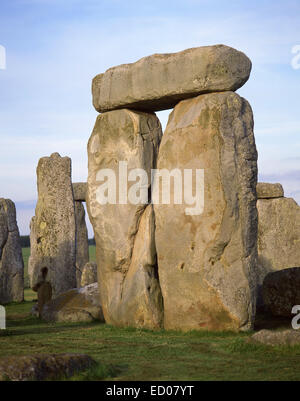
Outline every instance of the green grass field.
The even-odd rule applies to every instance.
[[[26,289],[26,302],[19,304],[11,304],[7,306],[7,330],[0,330],[0,356],[48,353],[77,352],[89,354],[99,363],[97,369],[74,377],[73,380],[80,379],[107,380],[299,380],[300,346],[271,348],[267,346],[246,344],[245,340],[249,334],[239,334],[227,332],[220,333],[214,332],[194,332],[184,333],[172,331],[157,331],[115,328],[105,324],[97,323],[61,323],[51,324],[43,322],[29,314],[34,302],[35,294]]]
[[[44,322],[30,315],[30,311],[35,302],[36,294],[28,289],[24,291],[26,301],[20,304],[11,304],[6,307],[7,317],[7,330],[0,330],[0,356],[48,353],[76,352],[90,354],[98,363],[97,368],[72,378],[72,380],[230,380],[300,380],[300,373],[298,368],[300,361],[300,346],[290,347],[286,346],[276,347],[248,344],[245,341],[250,334],[240,334],[228,332],[192,332],[184,333],[173,331],[158,331],[142,330],[130,328],[122,329],[99,323],[60,323],[52,324]]]

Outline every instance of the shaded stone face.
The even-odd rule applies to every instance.
[[[14,203],[11,200],[0,198],[0,303],[3,304],[14,301],[19,302],[23,301],[24,297],[24,267],[22,255],[22,251],[19,232],[16,219],[16,212]]]
[[[293,317],[292,310],[293,306],[300,305],[300,294],[299,290],[300,286],[300,267],[290,267],[292,268],[284,269],[279,271],[268,273],[264,279],[263,283],[262,292],[264,304],[268,310],[275,316],[280,316]]]
[[[157,169],[204,169],[204,209],[201,215],[187,215],[185,210],[187,205],[174,203],[172,195],[170,205],[158,204],[154,206],[156,227],[155,240],[157,250],[159,279],[164,302],[164,324],[166,329],[219,329],[248,329],[252,327],[255,313],[257,251],[256,243],[257,233],[256,187],[257,181],[257,155],[253,132],[253,120],[251,108],[246,101],[233,92],[219,93],[202,95],[196,98],[180,102],[171,114],[160,146]]]
[[[33,288],[41,279],[41,271],[45,266],[48,270],[47,279],[51,284],[54,297],[67,290],[76,287],[76,266],[75,268],[76,248],[75,244],[76,236],[75,213],[71,179],[71,160],[67,157],[61,157],[57,152],[48,157],[41,158],[38,163],[37,172],[38,200],[35,212],[35,217],[32,218],[30,227],[31,253],[29,260],[29,271],[31,287]]]
[[[77,287],[80,287],[81,283],[81,277],[83,269],[85,265],[89,260],[89,251],[88,238],[88,234],[85,217],[85,211],[82,202],[75,201],[75,211],[76,233],[76,277]]]
[[[198,47],[171,54],[156,54],[141,59],[135,63],[121,65],[108,69],[104,74],[100,74],[95,77],[92,85],[93,103],[96,110],[102,112],[116,109],[127,108],[150,112],[173,108],[181,100],[193,97],[202,93],[226,91],[235,91],[248,80],[251,69],[251,62],[245,54],[227,46],[221,45]]]
[[[293,199],[281,197],[276,199],[258,199],[257,203],[258,217],[258,254],[259,280],[260,288],[265,277],[268,273],[293,267],[300,266],[300,207]],[[259,291],[259,304],[262,304],[261,291]]]
[[[155,165],[159,144],[162,134],[160,123],[155,115],[151,114],[126,110],[118,110],[99,115],[88,144],[89,171],[88,178],[87,207],[89,215],[95,234],[98,271],[98,279],[104,316],[107,323],[123,326],[147,327],[151,328],[160,327],[162,319],[162,303],[159,285],[156,274],[156,257],[154,247],[154,223],[152,207],[146,210],[146,204],[108,204],[99,204],[97,197],[100,183],[97,178],[98,170],[111,169],[117,178],[116,182],[120,182],[119,171],[119,161],[126,162],[128,166],[128,173],[133,169],[140,168],[146,171],[150,182],[150,171]],[[139,274],[142,280],[135,280]],[[120,195],[118,189],[117,198]]]

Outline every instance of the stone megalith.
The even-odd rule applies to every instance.
[[[81,287],[86,287],[84,286],[89,285],[98,281],[97,270],[97,266],[96,262],[87,262],[83,268],[81,278]]]
[[[107,323],[119,326],[129,326],[155,328],[160,327],[162,322],[162,301],[157,272],[156,256],[154,240],[154,219],[152,205],[148,206],[139,199],[139,194],[135,194],[134,184],[128,182],[140,179],[135,174],[140,174],[142,168],[149,182],[143,182],[143,196],[147,197],[150,184],[151,169],[155,166],[159,145],[162,134],[160,122],[154,114],[132,111],[124,109],[109,112],[99,115],[88,144],[88,160],[89,169],[88,178],[87,207],[89,215],[95,234],[99,289],[104,316]],[[108,183],[116,183],[117,191],[103,190]],[[109,202],[105,204],[104,193],[108,194]]]
[[[278,197],[270,196],[275,193],[273,189],[264,193],[264,198],[257,199],[258,221],[258,255],[259,277],[259,306],[263,306],[262,299],[261,288],[263,281],[267,274],[273,272],[293,267],[300,266],[300,207],[294,199],[283,197],[283,192],[277,191]]]
[[[98,283],[96,282],[81,288],[75,288],[62,293],[57,297],[46,304],[43,308],[41,316],[43,320],[55,322],[74,322],[99,320],[104,322],[104,319],[100,302],[100,298],[98,288]]]
[[[264,199],[279,198],[284,196],[284,193],[282,185],[278,183],[274,184],[259,182],[257,185],[256,189],[257,193],[257,198],[260,199]]]
[[[35,216],[32,218],[30,226],[31,230],[30,238],[31,244],[31,254],[29,260],[28,266],[31,288],[35,287],[37,283],[41,280],[41,271],[44,266],[48,268],[47,280],[51,283],[53,297],[72,288],[76,288],[76,232],[75,211],[71,179],[71,159],[68,157],[61,157],[57,152],[48,157],[44,157],[39,160],[37,171],[38,200],[35,211]]]
[[[77,287],[81,287],[81,277],[83,269],[85,265],[89,260],[89,251],[88,238],[88,234],[85,217],[85,211],[82,202],[75,201],[75,211],[76,233],[76,277]]]
[[[8,199],[0,198],[0,304],[5,304],[11,302],[22,302],[24,298],[24,268],[19,231],[16,219],[16,211],[14,203]]]
[[[133,64],[125,64],[108,69],[104,74],[100,74],[95,77],[92,84],[93,103],[96,110],[102,112],[116,109],[127,108],[150,112],[173,108],[181,100],[193,97],[202,93],[228,91],[234,91],[241,87],[248,79],[251,71],[251,62],[245,54],[225,45],[216,45],[188,49],[177,53],[165,54],[156,54],[143,58]]]
[[[291,267],[277,271],[268,273],[264,279],[262,289],[262,296],[264,304],[271,313],[276,316],[284,316],[292,318],[293,317],[292,310],[295,305],[300,305],[300,267]]]
[[[256,198],[257,170],[257,154],[253,132],[253,117],[251,108],[247,101],[231,91],[204,95],[178,103],[171,114],[160,146],[157,169],[179,169],[183,173],[184,169],[193,169],[193,195],[203,187],[195,183],[195,169],[203,170],[204,176],[204,206],[202,214],[194,215],[187,209],[191,206],[184,204],[176,204],[173,199],[174,188],[171,192],[171,204],[154,204],[156,226],[155,237],[157,252],[159,277],[164,303],[164,325],[166,329],[182,329],[246,330],[252,327],[255,314],[257,246],[257,221]],[[184,196],[189,194],[184,190]]]
[[[87,183],[85,182],[72,183],[73,189],[74,200],[77,201],[85,202],[86,200]]]

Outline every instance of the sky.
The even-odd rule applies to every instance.
[[[300,0],[254,0],[250,1],[234,0],[150,0],[0,0],[0,197],[12,199],[16,204],[19,229],[22,235],[29,235],[29,222],[34,213],[37,198],[36,177],[36,168],[39,158],[55,152],[72,158],[72,182],[87,181],[87,155],[86,146],[97,115],[92,105],[91,82],[94,76],[113,66],[136,61],[142,57],[155,53],[177,52],[188,48],[222,43],[243,51],[252,61],[253,66],[249,81],[237,92],[250,102],[254,113],[256,145],[258,150],[259,181],[282,183],[287,197],[293,197],[300,205]],[[156,113],[165,127],[170,110]],[[1,50],[4,46],[6,56],[6,68],[1,70]],[[94,236],[89,223],[89,235]]]

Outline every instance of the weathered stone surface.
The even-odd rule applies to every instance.
[[[47,279],[51,284],[54,297],[67,290],[76,287],[76,268],[75,264],[76,250],[75,242],[76,238],[75,213],[71,177],[71,160],[67,157],[61,157],[57,152],[48,157],[44,157],[39,160],[37,171],[38,201],[36,207],[35,216],[31,221],[31,232],[30,236],[31,242],[31,254],[29,260],[29,271],[31,287],[33,288],[41,279],[41,270],[44,266],[48,268],[48,274]]]
[[[156,274],[156,258],[154,254],[153,234],[154,224],[152,207],[145,211],[146,204],[120,203],[121,199],[117,196],[117,204],[99,204],[97,196],[101,182],[97,181],[97,174],[100,169],[111,169],[116,173],[116,183],[124,182],[119,176],[119,161],[128,162],[128,175],[132,169],[140,168],[147,171],[150,184],[150,171],[155,165],[160,140],[162,135],[161,126],[155,114],[150,114],[125,110],[116,110],[98,116],[95,126],[88,145],[89,168],[88,181],[87,206],[90,219],[93,226],[95,235],[99,285],[104,316],[107,323],[116,325],[146,327],[152,328],[161,327],[162,304],[158,280]],[[128,190],[133,184],[127,185],[125,180],[125,186]],[[148,192],[147,184],[144,188]],[[141,256],[139,261],[136,255]],[[139,274],[141,279],[137,280]]]
[[[85,265],[89,260],[89,251],[88,238],[88,234],[85,217],[85,212],[83,204],[79,201],[75,201],[75,211],[76,233],[76,277],[77,287],[81,287],[81,277],[83,269]],[[89,284],[91,283],[86,283]]]
[[[158,328],[162,326],[163,320],[163,302],[158,277],[157,262],[155,244],[155,224],[153,206],[149,205],[146,209],[141,218],[138,231],[135,238],[131,261],[127,274],[123,282],[122,291],[120,295],[119,308],[115,310],[115,317],[119,325],[154,328]]]
[[[257,192],[257,198],[260,199],[276,198],[280,198],[284,196],[284,193],[282,185],[278,183],[274,184],[269,183],[265,183],[259,182],[261,183],[258,183],[256,188]]]
[[[0,303],[3,304],[14,301],[19,302],[23,301],[24,275],[24,269],[20,239],[16,218],[16,211],[14,203],[8,199],[0,198]]]
[[[100,74],[95,77],[92,85],[93,103],[96,110],[100,112],[123,108],[128,108],[145,111],[156,111],[173,108],[179,101],[196,96],[202,93],[226,91],[234,91],[241,87],[248,79],[251,71],[251,62],[245,54],[225,45],[215,45],[188,49],[177,53],[167,54],[155,54],[141,59],[135,63],[122,65],[108,69],[104,74]]]
[[[279,271],[268,273],[264,279],[262,289],[263,303],[271,313],[276,316],[284,316],[291,317],[293,316],[291,312],[294,305],[300,305],[300,267],[293,267],[295,268],[290,268]]]
[[[291,346],[295,345],[300,344],[300,330],[292,330],[294,329],[279,331],[273,331],[263,329],[265,330],[261,330],[250,337],[249,342],[262,343],[262,344],[274,346],[279,345],[287,345]]]
[[[97,282],[97,266],[96,262],[90,262],[86,263],[82,271],[81,282],[81,287]]]
[[[70,377],[77,373],[88,369],[97,364],[90,356],[83,354],[52,354],[36,355],[0,357],[0,381],[6,380],[17,381],[32,381],[53,380],[66,377]]]
[[[257,214],[256,207],[257,155],[253,132],[253,118],[251,108],[247,101],[232,92],[201,95],[196,98],[180,102],[171,113],[160,147],[158,159],[158,169],[194,169],[193,195],[195,191],[195,169],[204,169],[204,209],[201,215],[187,215],[185,210],[188,204],[174,204],[173,195],[170,204],[156,204],[154,208],[156,225],[155,237],[158,257],[159,278],[164,302],[164,324],[166,329],[221,329],[246,330],[252,327],[255,313],[256,279],[255,269],[257,260]]]
[[[300,266],[300,207],[292,198],[278,198],[276,199],[260,199],[257,201],[258,219],[258,254],[259,276],[259,304],[262,305],[261,292],[261,286],[265,277],[268,273],[296,266]]]
[[[76,183],[72,183],[73,189],[74,200],[77,201],[85,202],[86,200],[87,183],[85,182],[80,182]]]
[[[73,289],[61,294],[56,298],[44,305],[41,316],[43,320],[54,322],[71,322],[88,321],[99,320],[103,322],[104,320],[100,299],[98,287],[98,283],[94,283],[78,289],[76,288]]]

